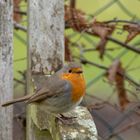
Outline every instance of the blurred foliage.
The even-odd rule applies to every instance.
[[[66,44],[68,48],[68,54],[66,54],[70,60],[78,59],[83,63],[85,71],[85,75],[87,83],[87,97],[85,100],[86,104],[88,104],[92,114],[96,123],[99,134],[99,139],[107,140],[109,139],[126,140],[134,138],[137,140],[139,139],[139,121],[140,123],[139,114],[139,99],[140,97],[138,93],[139,92],[138,87],[140,86],[139,77],[139,71],[140,67],[138,62],[140,61],[140,52],[139,43],[140,28],[138,11],[132,10],[137,8],[140,2],[136,1],[133,1],[133,7],[128,8],[132,3],[132,1],[127,1],[123,2],[118,0],[102,1],[92,1],[84,3],[84,1],[72,0],[70,1],[66,1],[65,11],[66,39]],[[133,132],[135,135],[134,137]]]
[[[139,41],[140,33],[140,16],[139,14],[140,0],[103,0],[105,1],[97,0],[65,0],[65,24],[66,28],[65,33],[65,57],[67,61],[77,60],[83,63],[84,71],[87,84],[87,96],[85,100],[86,104],[88,104],[97,124],[97,128],[99,133],[99,139],[107,140],[107,139],[130,140],[133,138],[137,140],[139,139],[139,124],[140,120],[139,117],[140,113],[138,112],[140,96],[139,97],[140,87],[140,73],[139,75],[140,65],[139,63],[140,59],[140,39]],[[27,39],[26,35],[27,27],[27,3],[23,0],[14,0],[15,4],[14,13],[14,25],[15,29],[14,36],[14,68],[16,93],[22,90],[24,95],[25,91],[25,74],[27,62]],[[135,134],[135,136],[130,136],[130,134]],[[91,110],[93,106],[95,109]]]

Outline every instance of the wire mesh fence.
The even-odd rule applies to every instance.
[[[93,1],[75,0],[65,0],[65,47],[65,57],[66,61],[78,60],[82,63],[84,67],[87,84],[87,95],[84,101],[84,105],[88,107],[91,112],[96,123],[99,135],[99,139],[108,140],[112,139],[123,140],[131,140],[133,139],[138,140],[140,136],[140,121],[139,102],[140,98],[139,94],[140,88],[140,76],[139,72],[140,66],[139,62],[140,60],[140,46],[139,48],[140,42],[139,38],[140,30],[140,19],[138,11],[138,7],[140,6],[140,1],[136,0],[132,2],[131,0],[124,1],[118,0]],[[14,5],[20,8],[15,8],[14,12],[16,13],[18,20],[15,19],[14,27],[22,32],[27,32],[26,22],[27,14],[26,9],[27,5],[26,2],[18,0],[21,1],[17,4]],[[27,41],[26,40],[24,35],[15,31],[15,38],[25,45]],[[23,63],[20,60],[26,59],[26,55],[25,57],[16,59],[14,63]],[[15,82],[16,81],[21,80],[16,78],[15,78]],[[85,11],[89,9],[90,12]],[[22,17],[18,17],[19,15]]]

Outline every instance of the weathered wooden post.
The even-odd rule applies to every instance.
[[[13,5],[12,0],[1,0],[0,3],[0,104],[4,103],[4,101],[11,100],[13,96],[13,15]],[[0,140],[13,140],[12,134],[13,122],[13,107],[11,106],[7,108],[2,108],[0,105]]]
[[[39,75],[44,75],[59,68],[63,65],[64,57],[64,45],[63,41],[64,35],[63,36],[64,30],[64,10],[63,1],[61,0],[38,0],[40,1],[33,0],[31,1],[29,0],[28,4],[29,22],[28,31],[29,48],[28,53],[29,51],[28,58],[29,63],[28,68],[28,92],[31,92],[31,76],[35,81],[36,84],[39,77]],[[48,136],[48,132],[46,131],[40,131],[39,128],[42,129],[47,129],[48,127],[49,117],[45,112],[41,112],[39,106],[32,105],[30,109],[28,111],[28,122],[27,139],[30,140],[41,140],[45,139],[46,140]],[[43,78],[42,76],[41,80],[39,80],[38,84],[42,82]],[[55,118],[51,116],[53,119]]]
[[[28,5],[29,5],[28,10],[29,15],[28,38],[29,45],[28,54],[28,93],[31,93],[31,79],[33,78],[36,85],[40,86],[44,78],[45,80],[45,75],[62,67],[64,60],[64,4],[63,0],[29,0]],[[68,114],[69,116],[74,114],[77,118],[74,120],[76,121],[74,125],[65,125],[61,123],[57,123],[54,117],[46,113],[41,111],[40,107],[36,105],[29,105],[28,111],[27,130],[27,140],[51,140],[49,139],[58,140],[88,140],[86,139],[92,140],[96,140],[97,131],[91,116],[85,107],[78,107],[74,110]]]

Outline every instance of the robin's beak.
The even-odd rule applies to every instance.
[[[75,73],[79,73],[79,74],[84,72],[81,70],[80,70]]]
[[[84,72],[83,71],[81,68],[74,68],[72,71],[72,73],[76,73],[80,74]]]

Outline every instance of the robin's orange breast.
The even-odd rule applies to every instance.
[[[64,74],[62,75],[62,79],[68,80],[72,85],[72,101],[75,102],[79,101],[85,94],[86,87],[84,78],[83,74],[71,73],[67,73],[69,74]]]

